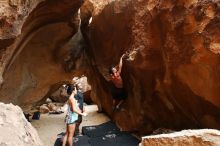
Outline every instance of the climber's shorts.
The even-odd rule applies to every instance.
[[[114,86],[114,88],[113,86],[111,90],[113,99],[120,100],[125,100],[127,98],[127,94],[124,88],[118,88]]]

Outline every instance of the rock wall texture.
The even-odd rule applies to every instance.
[[[219,49],[220,43],[219,39],[220,29],[220,5],[219,1],[211,0],[194,0],[190,1],[180,0],[175,1],[169,0],[106,0],[108,1],[87,0],[81,8],[82,28],[83,35],[88,45],[86,50],[90,69],[87,74],[92,88],[92,97],[116,122],[123,130],[140,131],[144,133],[150,133],[156,128],[161,127],[175,129],[208,127],[220,129],[220,75],[220,58]],[[126,110],[113,113],[111,109],[112,103],[109,83],[108,78],[108,68],[112,65],[117,65],[120,57],[124,52],[129,52],[129,57],[124,60],[124,65],[122,71],[122,76],[125,87],[128,93],[128,98],[122,107]]]
[[[141,146],[174,146],[172,145],[179,146],[191,146],[189,145],[196,146],[219,146],[220,144],[220,131],[216,130],[208,129],[203,129],[201,130],[186,130],[174,133],[151,136],[143,137],[142,141],[140,145]]]
[[[0,84],[0,101],[17,104],[28,110],[34,105],[55,91],[66,81],[72,78],[73,73],[77,76],[85,73],[92,88],[91,98],[124,130],[135,131],[145,134],[150,133],[158,128],[164,128],[177,130],[185,128],[200,128],[204,127],[220,129],[220,75],[220,41],[219,37],[220,31],[220,2],[215,0],[145,0],[85,0],[82,6],[83,0],[29,0],[23,1],[5,0],[0,2]],[[122,76],[124,84],[128,97],[122,107],[123,111],[112,112],[112,102],[108,72],[109,67],[118,63],[121,55],[126,52],[130,54],[124,61]],[[81,13],[77,13],[79,7]]]
[[[32,126],[26,119],[20,107],[12,105],[13,104],[6,104],[0,103],[0,145],[3,146],[12,146],[16,145],[23,146],[43,146],[43,145],[37,133],[37,132]]]
[[[68,69],[66,61],[67,61],[71,54],[70,52],[71,48],[66,47],[65,45],[78,30],[79,24],[79,17],[77,12],[83,1],[81,0],[52,0],[30,0],[24,1],[4,0],[0,2],[0,52],[0,58],[1,62],[0,69],[1,83],[0,96],[0,100],[7,103],[12,102],[19,105],[24,109],[28,109],[33,105],[40,100],[55,86],[63,81],[71,79],[72,75]]]
[[[0,14],[1,14],[0,19],[1,28],[0,33],[0,37],[1,41],[7,41],[8,38],[9,40],[15,38],[20,34],[21,34],[21,30],[24,23],[31,11],[41,2],[45,0],[30,0],[26,1],[14,0],[1,0],[0,5],[1,5]]]

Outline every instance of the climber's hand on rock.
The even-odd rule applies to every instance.
[[[123,58],[126,56],[126,53],[125,53],[120,57]]]

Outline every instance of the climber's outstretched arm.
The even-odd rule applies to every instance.
[[[123,64],[123,57],[126,55],[124,54],[123,54],[120,59],[120,61],[118,67],[118,73],[121,74],[121,72]]]

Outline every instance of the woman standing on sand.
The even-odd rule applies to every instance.
[[[75,130],[76,122],[78,119],[78,115],[86,116],[87,114],[88,113],[83,113],[79,108],[78,104],[75,98],[75,95],[77,95],[77,91],[75,86],[73,87],[70,86],[72,85],[64,85],[65,91],[68,98],[68,109],[67,114],[65,120],[66,124],[66,133],[63,140],[62,146],[65,146],[67,141],[69,146],[73,146],[73,138]]]

